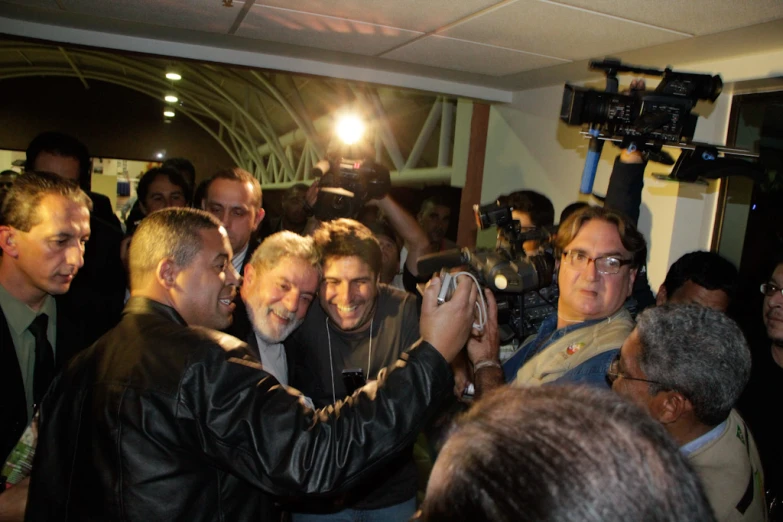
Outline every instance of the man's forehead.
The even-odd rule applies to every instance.
[[[697,304],[708,307],[721,311],[725,311],[729,304],[729,296],[725,291],[718,289],[711,290],[696,283],[691,280],[687,280],[683,285],[676,289],[668,301],[677,304]]]
[[[314,292],[317,287],[318,281],[318,270],[307,262],[299,258],[293,257],[286,257],[281,259],[277,262],[266,268],[261,267],[260,272],[260,280],[269,284],[275,284],[275,279],[282,279],[289,282],[293,282],[300,286],[307,285],[312,278],[312,289],[308,288],[301,288],[302,291]]]
[[[339,270],[344,269],[346,264],[351,264],[355,267],[357,267],[361,270],[371,272],[370,265],[365,260],[358,256],[333,256],[325,258],[323,262],[324,272],[329,271],[334,272],[334,275],[340,275]]]
[[[199,230],[206,249],[211,250],[210,255],[216,257],[220,255],[225,255],[232,256],[232,252],[229,239],[225,229],[222,225],[215,228],[206,228]]]
[[[244,205],[249,205],[253,199],[253,191],[252,184],[248,182],[243,182],[239,180],[233,180],[218,178],[210,182],[207,191],[207,199],[214,202],[223,203],[228,199],[232,203],[240,203]],[[238,194],[243,201],[240,202],[233,200]]]
[[[73,200],[59,194],[45,194],[39,201],[37,206],[34,211],[42,223],[67,222],[76,217],[83,218],[89,220],[90,211],[86,205]]]
[[[625,362],[630,361],[630,359],[639,355],[640,343],[639,344],[638,330],[634,328],[629,336],[625,340],[620,350],[621,360]]]
[[[580,228],[572,240],[565,248],[565,250],[582,250],[586,252],[601,255],[615,253],[628,253],[623,244],[617,226],[613,223],[597,219],[593,219],[584,223]],[[592,252],[594,248],[597,252]]]

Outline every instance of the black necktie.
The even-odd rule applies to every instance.
[[[48,315],[41,313],[35,319],[27,329],[35,336],[35,358],[33,390],[34,404],[39,404],[46,392],[54,376],[54,356],[52,347],[47,337]]]

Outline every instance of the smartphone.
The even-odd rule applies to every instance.
[[[342,379],[348,395],[353,395],[354,392],[366,384],[366,380],[362,369],[344,369],[342,372]]]

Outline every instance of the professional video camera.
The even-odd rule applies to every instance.
[[[369,199],[381,198],[386,195],[391,185],[389,169],[369,159],[362,161],[341,159],[330,161],[329,171],[321,176],[318,183],[320,188],[318,196],[313,208],[314,216],[321,221],[328,221],[339,218],[354,218]]]
[[[636,137],[668,144],[675,144],[692,141],[698,115],[691,112],[698,100],[709,100],[714,102],[722,91],[723,84],[720,76],[676,72],[669,68],[663,70],[624,65],[620,61],[607,59],[602,61],[590,61],[590,68],[604,71],[607,77],[607,91],[599,91],[565,84],[560,118],[569,125],[588,124],[599,129],[601,134],[610,137]],[[628,94],[617,94],[617,74],[622,72],[641,75],[662,76],[661,80],[654,92],[643,92]]]
[[[525,338],[531,331],[524,315],[525,295],[549,286],[552,281],[555,263],[552,254],[545,251],[535,256],[527,256],[522,246],[524,242],[532,240],[549,241],[553,232],[546,228],[522,233],[519,222],[512,218],[512,208],[493,203],[482,206],[473,206],[478,227],[484,229],[494,225],[498,227],[503,239],[495,250],[454,249],[423,256],[419,259],[417,266],[420,276],[428,275],[446,267],[466,266],[476,277],[480,284],[492,291],[498,304],[498,318],[502,343],[514,337]]]

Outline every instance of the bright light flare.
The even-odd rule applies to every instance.
[[[179,100],[177,96],[169,94],[170,95],[166,95],[164,98],[165,101],[171,103],[175,103]]]
[[[347,145],[353,145],[361,139],[365,131],[365,124],[360,118],[354,115],[344,115],[338,119],[336,127],[337,136]]]
[[[166,78],[173,81],[178,81],[182,79],[182,77],[179,73],[173,72],[167,72],[165,75]]]
[[[163,112],[163,115],[170,118],[175,116],[175,112],[170,110],[167,110]]]

